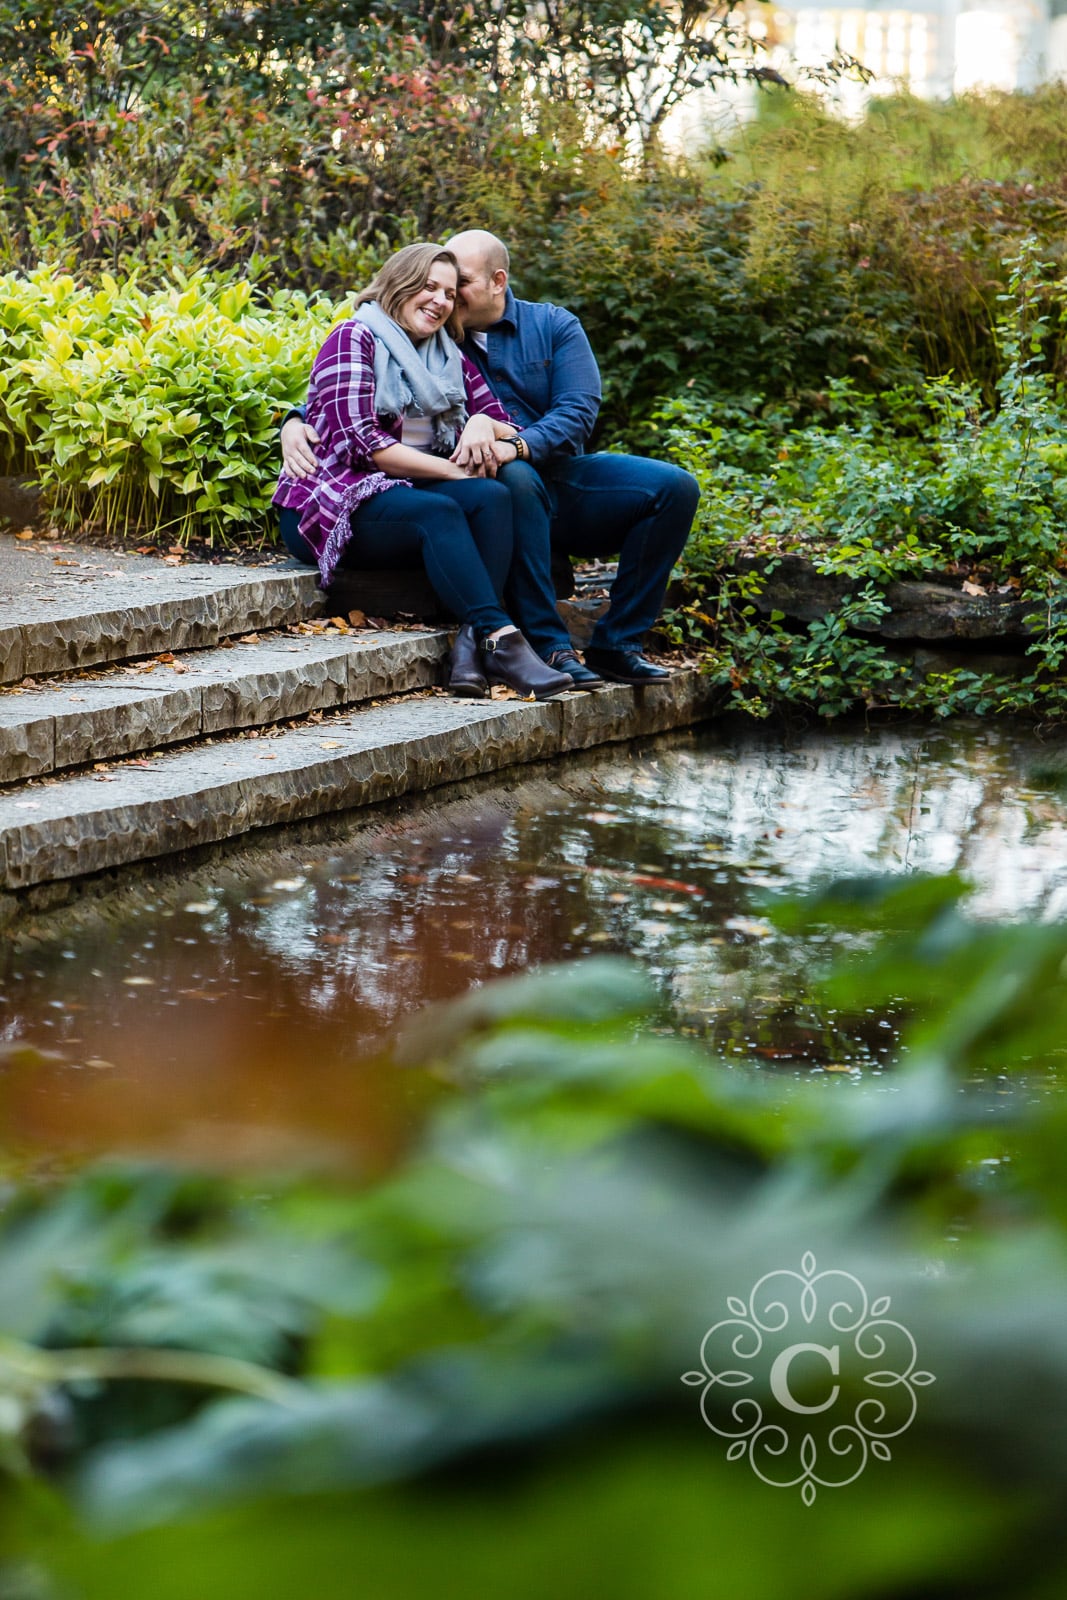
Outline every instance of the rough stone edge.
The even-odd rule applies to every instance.
[[[151,850],[144,850],[146,805],[114,808],[118,827],[104,843],[123,847],[86,871],[78,869],[78,856],[84,856],[84,839],[73,837],[61,850],[61,867],[12,886],[9,879],[7,840],[0,841],[0,927],[14,919],[24,898],[49,886],[97,877],[132,865],[234,841],[320,816],[350,814],[404,797],[584,751],[599,745],[623,742],[693,724],[714,714],[716,694],[698,672],[678,673],[670,684],[633,692],[624,688],[542,704],[520,704],[497,721],[465,724],[442,735],[430,735],[307,766],[301,784],[286,795],[272,772],[235,780],[212,788],[210,812],[206,813],[204,792],[175,799]],[[45,865],[44,848],[23,852],[27,867]],[[497,737],[485,737],[491,727]]]
[[[602,794],[598,748],[594,747],[444,785],[429,791],[417,791],[355,811],[323,813],[291,824],[284,824],[181,852],[87,875],[43,884],[18,896],[0,895],[0,929],[9,927],[14,948],[22,953],[101,916],[113,923],[124,919],[130,898],[140,901],[146,893],[163,906],[176,906],[191,898],[205,897],[193,886],[198,879],[205,887],[257,877],[287,877],[305,869],[309,853],[363,857],[374,854],[398,836],[433,819],[448,827],[454,814],[475,820],[491,808],[507,815],[531,803],[531,794],[544,792],[547,804],[557,794],[594,797]],[[695,725],[683,724],[673,730],[620,742],[618,761],[648,750],[657,751],[668,738],[672,748],[695,737]]]
[[[48,675],[170,650],[212,647],[228,636],[267,629],[321,615],[329,608],[311,570],[266,570],[261,578],[237,580],[171,599],[135,601],[128,606],[86,611],[64,617],[28,621],[0,626],[0,683],[14,683],[28,676]]]
[[[253,726],[265,726],[316,710],[331,710],[381,697],[429,688],[437,684],[447,648],[444,636],[409,634],[336,658],[342,670],[338,678],[316,670],[322,662],[294,664],[294,671],[309,672],[320,681],[292,685],[288,696],[270,704],[276,670],[248,671],[232,683],[146,688],[143,698],[111,707],[33,717],[0,731],[0,784],[9,785],[25,779],[57,773],[89,760],[108,760],[175,745],[204,734],[213,736]],[[246,714],[258,691],[262,696],[263,715]],[[136,727],[125,721],[133,712],[140,720]],[[69,747],[75,739],[81,740],[77,751]],[[25,739],[18,738],[19,728],[26,730]]]

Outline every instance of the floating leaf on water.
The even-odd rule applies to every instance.
[[[620,819],[613,813],[602,811],[595,811],[586,814],[585,820],[599,824],[610,823]]]
[[[18,1039],[0,1040],[0,1068],[31,1068],[62,1063],[63,1057],[53,1052],[42,1050],[27,1041]]]
[[[138,987],[147,986],[154,986],[155,980],[145,976],[132,976],[121,980],[125,985]]]
[[[724,925],[727,929],[752,939],[765,939],[771,937],[774,931],[769,924],[761,920],[740,916],[728,918]]]
[[[200,915],[207,915],[211,913],[215,910],[215,903],[207,901],[194,901],[186,904],[183,908],[185,912]]]
[[[117,1070],[114,1062],[99,1058],[94,1057],[86,1060],[84,1064],[86,1068],[97,1070]]]
[[[278,879],[271,883],[269,887],[273,890],[280,891],[294,891],[298,890],[304,886],[306,880],[302,878],[290,878],[288,879]]]

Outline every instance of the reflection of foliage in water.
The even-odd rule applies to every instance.
[[[844,886],[775,914],[780,926],[864,932],[871,949],[827,978],[820,999],[842,1007],[900,992],[914,1005],[906,1060],[890,1080],[779,1082],[740,1076],[655,1028],[655,996],[638,970],[612,961],[584,963],[475,991],[453,1008],[428,1012],[409,1032],[396,1064],[426,1063],[455,1086],[418,1147],[385,1185],[356,1194],[334,1181],[203,1178],[146,1168],[97,1169],[65,1184],[11,1190],[0,1240],[0,1304],[10,1342],[0,1352],[9,1466],[2,1529],[11,1594],[273,1600],[302,1589],[406,1600],[421,1594],[673,1600],[716,1591],[761,1600],[900,1595],[1034,1597],[1062,1592],[1067,1442],[1048,1422],[1067,1405],[1065,1192],[1061,1160],[1067,1108],[1054,1077],[1067,1022],[1067,927],[974,925],[959,914],[957,881],[910,878]],[[797,1265],[807,1250],[889,1297],[936,1380],[894,1456],[809,1512],[726,1459],[682,1384],[706,1328],[765,1272]],[[198,1351],[291,1378],[277,1399],[218,1398],[208,1387],[55,1382],[36,1357],[78,1368],[70,1344]],[[61,1496],[16,1473],[21,1448],[64,1485]],[[1030,1092],[1040,1074],[1053,1081],[1038,1103]]]

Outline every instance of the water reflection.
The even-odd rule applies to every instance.
[[[894,1013],[840,1018],[812,1005],[810,971],[827,953],[821,940],[779,937],[763,920],[759,903],[767,890],[805,890],[817,879],[875,871],[960,870],[976,884],[971,908],[981,916],[1046,917],[1067,915],[1067,809],[1056,786],[1033,775],[1050,764],[1047,749],[1006,729],[814,732],[792,743],[760,730],[707,735],[635,752],[611,753],[572,781],[532,787],[530,803],[507,812],[487,801],[477,823],[422,825],[369,849],[354,832],[351,850],[297,860],[285,871],[238,883],[224,872],[142,900],[116,920],[106,901],[77,930],[2,957],[0,983],[8,1058],[3,1075],[8,1133],[19,1145],[58,1151],[136,1145],[213,1155],[294,1155],[341,1146],[372,1168],[391,1159],[433,1087],[390,1066],[382,1053],[407,1016],[490,977],[593,952],[630,952],[649,966],[674,1004],[675,1026],[699,1035],[738,1063],[860,1073],[875,1072],[894,1048]],[[20,1063],[9,1042],[28,1041],[51,1059]]]

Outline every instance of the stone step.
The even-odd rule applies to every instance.
[[[0,797],[0,887],[14,892],[229,839],[253,830],[361,807],[524,763],[692,723],[711,710],[713,693],[700,673],[684,670],[666,682],[637,691],[620,686],[592,695],[568,695],[554,702],[467,701],[431,694],[366,708],[260,738],[236,737],[171,751],[149,761],[122,763],[107,771],[34,781]]]
[[[57,543],[21,548],[7,535],[0,540],[0,684],[159,652],[214,646],[228,636],[276,627],[322,614],[329,608],[313,569],[290,561],[263,565],[168,565],[166,561]]]
[[[283,634],[187,653],[162,662],[152,659],[114,671],[77,676],[0,694],[0,783],[10,783],[94,761],[102,761],[233,730],[262,725],[429,686],[438,681],[448,641],[447,633],[362,632],[352,636]]]

